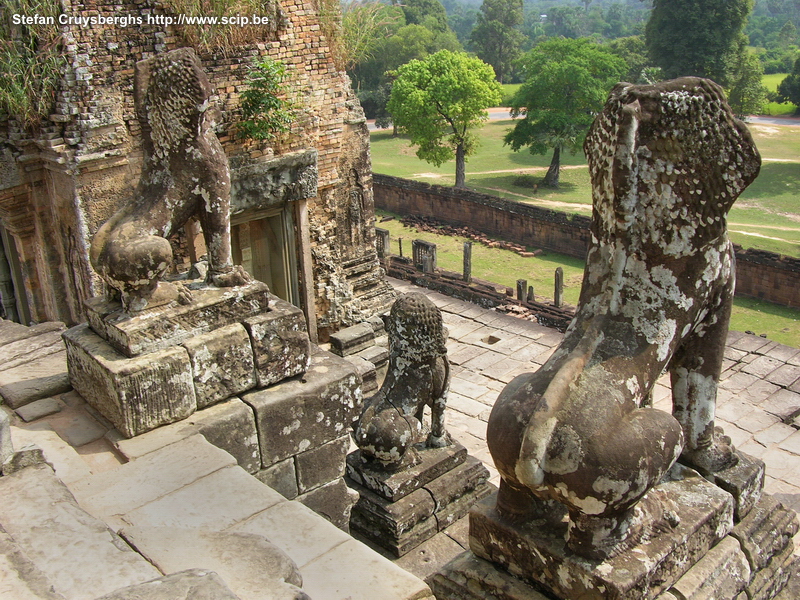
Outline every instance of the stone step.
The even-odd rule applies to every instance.
[[[288,555],[298,566],[303,580],[302,590],[313,599],[390,600],[421,600],[434,598],[426,584],[354,539],[299,502],[288,500],[244,471],[232,456],[210,444],[201,436],[196,434],[146,454],[112,471],[91,476],[71,486],[82,506],[120,531],[152,563],[166,569],[202,568],[217,572],[234,593],[244,600],[259,597],[252,592],[257,572],[264,570],[258,560],[240,560],[242,552],[220,552],[219,544],[208,541],[220,538],[242,544],[241,535],[250,534],[269,541]],[[165,535],[170,531],[189,530],[179,535]],[[250,540],[250,547],[257,548],[260,544]],[[172,544],[178,538],[185,541],[181,544]]]
[[[7,578],[17,582],[19,590],[27,587],[31,594],[43,589],[47,593],[30,596],[34,598],[64,598],[68,600],[90,600],[119,588],[144,582],[162,576],[159,571],[131,548],[101,521],[89,515],[79,507],[73,496],[48,465],[40,464],[0,478],[0,525],[6,533],[2,561],[13,568]],[[22,594],[11,597],[25,598]]]

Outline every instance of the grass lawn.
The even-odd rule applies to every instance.
[[[794,114],[796,110],[795,104],[785,103],[769,102],[765,109],[765,114],[773,116],[790,115]],[[774,74],[764,75],[762,78],[762,84],[772,92],[776,92],[779,85],[788,74],[784,73],[782,74]]]
[[[751,124],[750,128],[764,160],[760,176],[742,195],[730,213],[729,224],[733,241],[743,246],[768,250],[800,258],[800,128],[787,126],[770,126]],[[467,186],[477,191],[557,210],[587,215],[591,213],[591,188],[584,155],[562,155],[561,187],[557,190],[514,185],[520,174],[527,174],[542,178],[551,160],[551,155],[533,155],[526,150],[515,152],[503,144],[503,136],[513,125],[513,120],[499,120],[486,123],[480,131],[480,147],[467,163]],[[414,148],[402,137],[392,138],[390,130],[371,133],[373,171],[443,185],[454,185],[454,160],[436,167],[417,159]]]
[[[582,260],[560,254],[549,252],[533,258],[524,258],[511,251],[488,247],[475,243],[472,250],[473,276],[515,289],[517,279],[526,279],[533,286],[538,301],[552,300],[553,294],[555,269],[560,266],[564,269],[564,301],[573,305],[577,304],[581,286],[584,264]],[[751,331],[757,334],[765,334],[772,340],[795,347],[800,347],[800,310],[785,307],[749,298],[735,298],[730,328],[739,331]],[[455,272],[462,272],[464,238],[419,231],[402,224],[397,216],[387,212],[377,210],[378,217],[393,216],[397,218],[377,224],[390,232],[392,253],[399,254],[399,239],[403,238],[403,250],[405,255],[411,255],[411,239],[423,239],[437,244],[437,260],[439,268]]]

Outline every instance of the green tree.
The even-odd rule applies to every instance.
[[[623,77],[626,81],[633,83],[646,83],[646,72],[653,66],[647,54],[644,37],[642,36],[630,36],[615,39],[607,43],[607,47],[609,51],[624,60],[628,68]]]
[[[419,147],[416,153],[419,158],[437,166],[455,157],[456,163],[456,187],[465,188],[465,159],[475,151],[477,141],[471,129],[488,119],[486,108],[496,105],[501,100],[501,89],[490,66],[479,59],[465,54],[442,50],[423,60],[413,60],[398,69],[388,107],[396,126],[403,132],[409,135],[411,143]]]
[[[526,79],[512,100],[512,117],[523,117],[505,137],[505,142],[516,151],[527,145],[533,154],[545,154],[550,148],[554,155],[542,185],[558,188],[561,152],[564,147],[574,153],[580,150],[583,140],[595,114],[601,109],[611,88],[628,71],[625,62],[604,48],[586,39],[562,39],[545,40],[522,58]]]
[[[429,28],[444,31],[448,29],[447,16],[445,9],[439,0],[405,0],[399,3],[405,15],[407,25],[415,24],[428,26]]]
[[[519,57],[524,37],[519,28],[523,21],[523,0],[484,0],[478,16],[476,25],[472,32],[471,39],[472,46],[478,57],[491,65],[494,69],[498,82],[504,83],[511,71],[513,64]]]
[[[739,60],[739,49],[745,36],[743,30],[753,6],[753,0],[653,0],[653,9],[646,27],[646,42],[651,57],[656,65],[661,67],[666,77],[697,76],[711,78],[724,87],[729,87],[735,75],[735,70]]]
[[[793,103],[797,108],[796,112],[800,113],[800,57],[795,62],[792,72],[778,85],[778,93],[779,99]]]
[[[734,70],[734,74],[730,84],[730,88],[727,92],[729,104],[735,113],[741,117],[749,115],[762,113],[768,100],[769,90],[762,85],[762,80],[764,72],[761,62],[757,56],[748,52],[746,48],[742,47],[739,54],[739,59]]]

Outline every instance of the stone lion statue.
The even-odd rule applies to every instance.
[[[570,517],[568,545],[576,553],[595,558],[613,555],[635,533],[645,508],[636,505],[678,458],[706,474],[726,468],[738,460],[728,439],[714,429],[716,395],[734,290],[734,252],[726,231],[726,215],[733,202],[760,172],[760,157],[745,125],[734,117],[719,86],[707,79],[685,78],[647,86],[618,83],[589,131],[584,145],[593,186],[593,219],[590,244],[577,313],[557,351],[538,371],[517,376],[501,393],[488,422],[487,443],[501,476],[498,511],[531,519],[550,510],[553,500],[567,507]],[[673,414],[649,407],[652,389],[665,368],[672,377]]]
[[[180,289],[161,280],[172,261],[172,251],[167,238],[194,216],[199,217],[207,248],[209,265],[207,281],[217,286],[228,287],[251,281],[244,269],[232,265],[230,234],[230,178],[227,158],[214,132],[209,99],[212,89],[196,55],[191,48],[180,48],[137,63],[135,75],[135,105],[142,128],[144,153],[142,173],[132,202],[124,206],[99,229],[93,239],[90,255],[93,266],[110,288],[119,292],[125,311],[134,312],[178,299]]]
[[[365,402],[365,407],[354,429],[356,443],[364,456],[375,459],[388,468],[397,467],[402,463],[408,449],[420,440],[423,431],[422,424],[424,410],[427,405],[431,410],[431,429],[426,441],[429,447],[443,447],[451,443],[445,428],[445,409],[450,377],[446,346],[446,330],[443,325],[441,311],[422,293],[409,293],[399,297],[392,306],[386,327],[389,336],[390,354],[387,375],[379,391]]]

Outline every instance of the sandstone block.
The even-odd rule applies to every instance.
[[[453,469],[467,459],[467,450],[457,442],[442,448],[425,448],[418,451],[414,449],[417,458],[416,464],[393,471],[388,471],[370,460],[363,458],[360,449],[347,456],[347,469],[348,477],[358,484],[371,490],[389,502],[395,502]]]
[[[0,372],[0,394],[7,404],[14,409],[34,401],[69,391],[71,387],[67,369],[67,354],[64,350],[42,357],[20,366]]]
[[[488,472],[481,462],[473,457],[467,457],[466,461],[395,502],[390,502],[369,490],[353,483],[349,484],[359,492],[359,500],[352,512],[351,527],[368,539],[399,557],[446,528],[468,513],[473,504],[493,492],[493,486],[487,484]]]
[[[157,351],[144,356],[128,358],[119,353],[84,324],[72,328],[64,334],[67,350],[70,381],[75,389],[125,436],[132,437],[160,426],[186,418],[196,410],[196,402],[190,360],[187,352],[182,346]]]
[[[128,358],[171,347],[193,337],[265,312],[268,306],[268,286],[258,281],[246,285],[230,288],[205,287],[192,290],[192,302],[186,305],[166,306],[142,311],[134,316],[123,314],[121,304],[98,297],[87,300],[85,306],[89,323],[94,331]]]
[[[71,486],[72,491],[83,507],[95,515],[105,517],[110,515],[125,514],[154,501],[171,492],[182,488],[209,474],[235,464],[233,457],[212,445],[201,436],[195,435],[151,452],[134,461],[125,464],[113,470],[97,474],[89,478],[84,478]]]
[[[260,481],[273,489],[289,500],[296,498],[299,492],[298,488],[295,458],[291,457],[276,463],[255,473],[255,477]]]
[[[350,355],[345,357],[356,369],[362,382],[362,394],[366,397],[379,389],[377,373],[375,365],[367,360],[357,355]]]
[[[44,398],[23,406],[19,408],[15,411],[20,418],[27,422],[33,421],[43,417],[48,416],[61,411],[63,407],[63,403],[56,398]]]
[[[363,322],[343,329],[330,335],[331,350],[336,354],[340,356],[348,356],[356,353],[374,344],[375,332],[372,325],[368,322]]]
[[[242,396],[242,400],[251,406],[255,411],[262,455],[262,466],[267,467],[277,462],[341,437],[349,431],[351,424],[359,413],[362,400],[357,373],[349,362],[330,353],[321,350],[312,356],[311,366],[303,377],[284,381],[264,389],[250,392]]]
[[[128,527],[119,532],[124,538],[163,573],[173,573],[194,568],[200,568],[213,571],[219,575],[233,592],[243,600],[293,600],[298,597],[302,583],[302,577],[295,563],[279,548],[260,535],[240,532],[221,532],[169,527]]]
[[[71,493],[58,479],[48,465],[41,464],[0,478],[0,494],[3,498],[0,508],[0,525],[14,540],[25,554],[47,577],[55,592],[73,600],[90,600],[123,586],[138,583],[159,576],[159,571],[128,546],[102,522],[86,513],[79,507]]]
[[[229,531],[240,531],[263,535],[287,553],[303,571],[305,566],[351,538],[347,534],[300,502],[288,501],[276,504],[249,519],[232,527]]]
[[[349,434],[342,437],[297,455],[295,459],[298,489],[301,494],[340,478],[344,476],[345,470],[345,461],[350,445],[350,438]]]
[[[143,583],[119,589],[95,600],[130,600],[134,598],[138,600],[186,600],[198,598],[205,598],[217,600],[243,600],[232,592],[221,578],[216,573],[201,569],[194,569],[172,574]]]
[[[744,518],[758,501],[761,496],[764,483],[765,471],[765,465],[762,460],[752,457],[742,452],[736,451],[739,458],[737,465],[713,474],[714,482],[734,497],[734,518],[737,522]]]
[[[5,410],[0,409],[0,465],[4,464],[13,454],[14,452],[10,426],[10,418],[8,414]]]
[[[324,517],[341,530],[349,533],[349,524],[352,507],[358,500],[358,495],[346,485],[342,477],[329,483],[297,497],[297,500],[318,514]]]
[[[658,596],[682,576],[684,572],[730,531],[733,525],[733,500],[730,495],[704,479],[692,470],[675,466],[672,472],[674,479],[660,484],[652,489],[642,502],[650,496],[657,502],[669,501],[676,508],[676,526],[658,527],[658,534],[646,536],[630,548],[602,561],[584,559],[576,556],[565,547],[566,523],[561,522],[545,528],[519,525],[499,515],[495,508],[496,499],[492,497],[475,505],[470,513],[470,547],[477,556],[498,564],[513,574],[542,586],[558,597],[569,598],[632,600]]]
[[[256,385],[253,353],[248,334],[241,324],[235,323],[186,340],[182,345],[188,351],[193,374],[197,407],[202,408],[250,389]]]
[[[235,397],[193,413],[190,418],[129,438],[123,438],[118,435],[106,435],[109,440],[120,453],[130,460],[136,459],[146,454],[199,433],[212,444],[233,456],[241,467],[250,473],[255,473],[262,467],[254,414],[252,408],[244,403],[239,398]]]
[[[313,599],[335,598],[348,598],[355,600],[435,600],[429,588],[423,581],[387,560],[357,540],[349,539],[317,559],[301,568],[304,580],[304,591]],[[358,577],[342,577],[342,565],[352,565],[358,572]]]
[[[531,585],[467,551],[465,551],[445,565],[441,570],[427,580],[437,600],[484,600],[489,597],[495,600],[548,600],[548,598],[535,589]]]
[[[733,598],[746,587],[750,581],[751,571],[747,560],[737,540],[728,536],[711,549],[695,564],[672,586],[671,591],[678,592],[679,597],[689,600],[715,600],[719,598]]]
[[[270,296],[270,309],[262,314],[244,320],[244,324],[251,339],[259,388],[266,387],[290,377],[304,373],[309,366],[311,358],[311,349],[304,315],[300,309],[274,296]]]
[[[775,555],[779,554],[787,547],[793,547],[793,536],[798,532],[798,519],[794,511],[789,510],[771,496],[765,494],[745,518],[734,527],[730,535],[739,541],[745,554],[750,562],[751,569],[754,573],[766,567]]]

